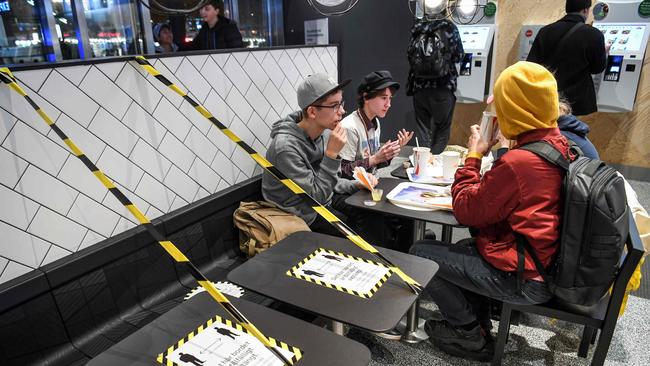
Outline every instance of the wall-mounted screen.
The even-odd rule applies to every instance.
[[[490,45],[486,45],[490,30],[490,27],[484,26],[458,26],[459,31],[463,46],[464,49],[486,49]]]
[[[610,49],[610,53],[623,52],[638,52],[642,51],[642,47],[645,48],[645,44],[642,43],[646,29],[646,25],[640,24],[628,24],[624,23],[614,24],[606,24],[594,23],[594,27],[598,29],[603,33],[606,43],[610,42],[612,45]]]

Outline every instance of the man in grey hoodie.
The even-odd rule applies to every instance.
[[[347,196],[361,187],[356,182],[339,177],[341,159],[337,156],[347,140],[346,130],[339,124],[345,113],[341,90],[351,81],[347,80],[339,84],[332,78],[324,74],[314,74],[306,78],[299,86],[297,92],[298,104],[301,110],[292,113],[274,124],[271,133],[272,140],[265,157],[277,168],[323,205],[327,206],[338,218],[355,228],[356,224],[347,220],[358,220],[359,216],[352,207],[343,202]],[[281,208],[302,218],[313,231],[340,236],[337,230],[315,212],[309,204],[291,192],[288,188],[265,170],[262,182],[262,193],[265,200],[275,203]],[[323,136],[324,130],[331,130],[328,140]],[[372,185],[376,184],[376,178],[371,177]]]

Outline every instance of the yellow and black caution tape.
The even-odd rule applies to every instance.
[[[335,290],[367,299],[372,297],[387,280],[388,280],[392,273],[391,268],[383,264],[359,257],[355,257],[350,255],[322,248],[319,248],[286,272],[287,275],[313,283]],[[309,261],[321,253],[333,255],[346,258],[358,262],[366,263],[385,268],[387,269],[386,273],[366,292],[362,292],[328,282],[324,280],[320,280],[313,277],[300,274],[300,268]]]
[[[182,366],[177,363],[172,361],[170,357],[174,352],[184,345],[190,342],[199,335],[199,333],[211,328],[213,324],[222,325],[232,328],[234,328],[243,333],[250,334],[247,329],[238,324],[235,324],[228,319],[224,319],[219,316],[215,316],[204,323],[189,333],[175,344],[169,347],[162,353],[157,356],[157,361],[162,364],[168,366]],[[294,364],[304,356],[301,349],[287,344],[270,337],[269,340],[271,344],[290,352],[293,354],[291,360]]]
[[[135,61],[139,64],[149,73],[165,85],[181,96],[188,102],[202,115],[212,123],[231,140],[235,143],[247,153],[263,168],[279,180],[295,194],[303,198],[322,217],[330,223],[355,244],[362,249],[375,255],[381,262],[389,267],[412,289],[414,293],[419,294],[422,290],[422,286],[392,263],[376,249],[355,232],[292,180],[285,176],[280,170],[275,167],[264,157],[243,141],[233,132],[217,119],[204,107],[198,103],[154,68],[144,56],[136,56]]]
[[[165,239],[163,235],[154,227],[149,220],[113,183],[83,152],[27,94],[17,83],[16,79],[8,68],[0,68],[0,79],[12,89],[26,100],[48,125],[68,147],[71,151],[124,206],[146,229],[152,236],[176,262],[185,265],[189,272],[206,291],[235,319],[254,336],[275,354],[281,360],[289,366],[293,364],[274,348],[267,338],[234,307],[223,294],[216,289],[213,285],[185,255],[170,241]]]

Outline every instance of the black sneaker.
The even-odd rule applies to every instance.
[[[434,345],[439,343],[448,345],[453,344],[470,351],[479,351],[486,345],[486,338],[481,334],[481,329],[478,325],[471,330],[467,331],[453,326],[445,320],[439,321],[427,320],[424,327],[425,331],[429,335],[429,339]]]
[[[479,320],[481,334],[485,337],[486,341],[490,342],[494,342],[494,337],[493,337],[491,332],[492,328],[492,324],[490,320],[485,321],[481,320],[480,322]]]
[[[484,319],[479,319],[479,324],[481,329],[481,333],[485,338],[487,342],[494,342],[495,340],[491,332],[493,328],[492,321],[488,317]],[[439,310],[433,310],[431,314],[430,319],[438,321],[444,320],[444,316],[440,312]]]

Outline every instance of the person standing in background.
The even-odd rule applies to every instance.
[[[566,15],[561,19],[542,28],[535,39],[526,61],[534,62],[543,65],[552,72],[557,80],[559,93],[562,97],[567,99],[574,114],[580,116],[589,114],[597,111],[596,92],[591,75],[603,72],[606,66],[607,55],[611,45],[605,43],[603,34],[597,29],[585,24],[591,5],[591,0],[567,0],[565,5]]]
[[[204,22],[200,30],[191,43],[186,44],[180,49],[185,50],[201,50],[220,49],[243,48],[244,46],[241,34],[235,22],[223,16],[223,0],[210,0],[200,9],[199,14]]]
[[[422,144],[431,148],[431,154],[439,154],[444,150],[449,140],[452,120],[456,99],[455,93],[457,86],[458,72],[456,66],[462,60],[464,52],[458,29],[454,23],[447,19],[437,19],[432,21],[428,20],[417,22],[411,30],[411,43],[408,50],[410,68],[407,85],[407,95],[413,96],[413,101],[416,120],[416,133],[421,139]]]

